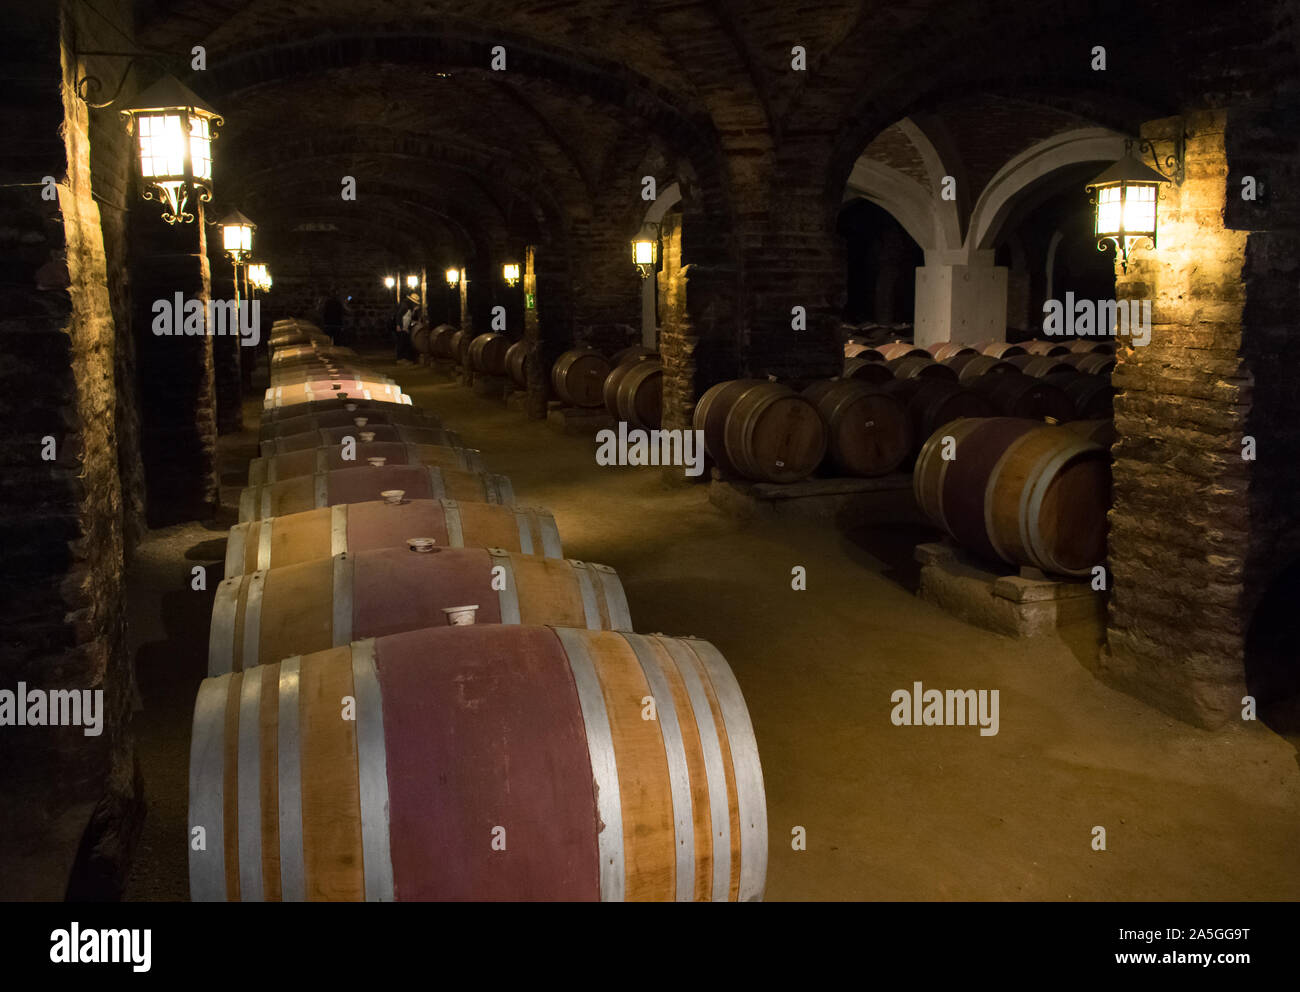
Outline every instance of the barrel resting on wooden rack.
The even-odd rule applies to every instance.
[[[534,626],[474,625],[423,630],[375,638],[203,681],[196,699],[190,753],[189,827],[204,829],[205,845],[189,845],[190,897],[197,901],[746,901],[762,899],[768,846],[763,777],[750,719],[738,685],[724,657],[706,640]],[[354,719],[340,719],[341,700],[352,700]],[[655,720],[643,719],[646,697],[654,699]]]

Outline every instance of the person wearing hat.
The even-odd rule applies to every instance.
[[[420,317],[421,313],[419,294],[412,292],[403,301],[397,313],[395,329],[395,351],[398,364],[413,364],[417,357],[411,340],[411,330]]]

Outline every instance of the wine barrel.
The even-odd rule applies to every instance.
[[[988,397],[997,412],[1004,417],[1017,417],[1041,421],[1049,418],[1059,423],[1074,419],[1074,404],[1064,392],[1051,384],[1016,371],[997,374],[987,374],[972,381],[970,385]]]
[[[1075,417],[1086,420],[1110,419],[1113,415],[1113,399],[1115,392],[1107,379],[1101,376],[1076,373],[1070,378],[1052,377],[1052,384],[1063,390],[1073,403]]]
[[[648,430],[660,428],[662,420],[662,391],[663,373],[662,364],[656,359],[644,358],[617,365],[608,375],[602,388],[606,410],[616,419],[626,421],[630,426]]]
[[[870,358],[863,355],[847,358],[844,363],[842,378],[871,383],[880,384],[892,381],[894,376],[888,365],[883,360]]]
[[[968,385],[975,379],[987,373],[1000,373],[1008,371],[1019,371],[1009,361],[982,354],[981,353],[956,355],[943,360],[943,364],[957,373],[959,382],[964,385]]]
[[[943,425],[959,419],[991,417],[995,415],[995,410],[990,400],[980,392],[959,384],[939,379],[929,378],[918,380],[907,401],[907,410],[910,421],[912,435],[917,450]]]
[[[341,392],[351,396],[359,395],[367,399],[379,398],[410,405],[410,397],[401,391],[397,385],[359,380],[347,380],[335,381],[318,380],[306,383],[272,387],[267,390],[264,401],[264,408],[287,406],[315,400],[327,400]]]
[[[626,598],[617,574],[609,566],[481,548],[436,548],[423,553],[397,547],[354,552],[227,578],[219,584],[214,602],[209,643],[208,676],[249,669],[268,661],[349,644],[355,640],[446,624],[446,610],[463,605],[478,605],[475,623],[548,624],[597,630],[632,630]]]
[[[434,358],[451,359],[455,357],[452,348],[452,342],[457,330],[454,326],[446,324],[439,324],[431,332],[429,342],[430,353]]]
[[[343,401],[338,404],[346,415],[343,423],[337,423],[338,415],[333,412],[323,415],[308,415],[296,418],[263,421],[259,429],[260,439],[265,440],[273,437],[294,435],[307,431],[338,427],[351,427],[356,431],[373,429],[377,425],[404,425],[435,428],[440,426],[440,421],[435,415],[419,412],[412,406],[393,404],[377,409],[347,411]],[[366,425],[356,425],[355,420],[366,420]]]
[[[475,501],[508,505],[514,502],[513,488],[508,477],[489,473],[474,473],[431,466],[402,465],[374,467],[366,465],[293,478],[243,489],[239,502],[241,522],[345,503],[354,503],[377,499],[383,491],[402,490],[410,499],[434,499],[449,498],[461,501]]]
[[[188,823],[205,826],[206,845],[189,845],[190,895],[195,901],[758,901],[764,892],[768,844],[764,787],[753,729],[739,688],[723,656],[708,641],[571,628],[478,624],[438,627],[374,638],[203,681],[196,700],[190,750]],[[343,697],[355,701],[354,719],[339,719]],[[655,699],[656,719],[642,719],[643,698]]]
[[[429,354],[433,330],[431,326],[424,322],[420,322],[411,328],[410,335],[412,347],[418,354]]]
[[[603,402],[603,384],[610,371],[609,362],[599,353],[591,349],[572,349],[562,354],[556,361],[551,372],[552,386],[559,399],[569,405],[584,408],[600,407]]]
[[[931,343],[927,349],[935,361],[942,362],[949,358],[961,355],[979,355],[978,350],[970,345],[951,341]]]
[[[1075,353],[1062,357],[1062,361],[1083,373],[1093,375],[1107,375],[1114,369],[1116,362],[1113,355],[1099,352],[1089,352],[1087,353]]]
[[[859,358],[865,361],[885,362],[884,357],[879,350],[864,343],[849,341],[843,345],[844,358]]]
[[[260,443],[261,456],[266,457],[320,447],[330,447],[341,444],[350,436],[356,443],[369,443],[361,436],[363,432],[374,435],[369,442],[400,442],[448,447],[463,447],[457,434],[444,429],[406,425],[369,424],[364,428],[350,427],[334,427],[269,438],[263,438]]]
[[[253,459],[249,464],[248,486],[257,486],[296,477],[350,467],[368,466],[370,458],[382,457],[389,465],[423,465],[457,469],[470,472],[486,471],[479,451],[472,449],[393,442],[356,443],[353,459],[343,459],[344,448],[340,445],[301,450],[280,455]]]
[[[1027,354],[1026,348],[1003,341],[992,341],[984,344],[980,349],[982,354],[996,358],[1008,359],[1013,357]]]
[[[933,360],[928,353],[912,354],[886,361],[895,379],[908,379],[921,376],[940,378],[954,382],[958,381],[958,374],[952,369]]]
[[[863,477],[880,476],[896,470],[911,452],[912,437],[905,406],[881,388],[849,379],[817,381],[809,385],[802,394],[816,406],[826,428],[828,457],[837,469],[847,475]]]
[[[1089,419],[1072,421],[1062,427],[1091,442],[1108,448],[1119,438],[1112,419]]]
[[[450,337],[447,346],[450,358],[459,366],[467,367],[467,353],[471,338],[470,331],[464,327],[454,331]]]
[[[392,379],[356,365],[342,366],[293,366],[286,370],[273,370],[270,377],[270,387],[283,387],[304,386],[311,382],[378,382],[388,385],[396,385]]]
[[[1074,371],[1074,367],[1060,358],[1055,356],[1032,355],[1016,356],[1006,360],[1011,364],[1027,375],[1037,378],[1045,378],[1050,375],[1064,371]]]
[[[510,345],[506,353],[505,361],[506,371],[512,382],[517,388],[522,389],[527,388],[527,373],[526,364],[528,357],[528,346],[525,341],[519,340]]]
[[[471,368],[489,375],[501,376],[506,373],[505,355],[512,343],[504,335],[496,333],[486,333],[479,335],[472,340],[468,348],[468,358]]]
[[[918,456],[913,478],[917,503],[928,518],[969,550],[1013,564],[1035,566],[1049,573],[1073,576],[1086,575],[1106,557],[1106,520],[1110,499],[1110,466],[1106,450],[1067,430],[1021,419],[997,418],[959,420],[944,425],[929,438]],[[943,459],[944,437],[954,438],[952,460]]]
[[[436,419],[421,408],[389,401],[356,399],[345,397],[341,399],[320,400],[262,411],[261,421],[263,425],[292,419],[298,417],[315,417],[322,426],[343,426],[351,424],[355,418],[363,417],[380,423],[381,415],[400,411],[399,417],[419,416],[427,420]]]
[[[229,532],[224,573],[228,577],[335,555],[345,551],[357,552],[387,547],[406,548],[408,538],[429,537],[440,547],[492,547],[550,558],[563,558],[559,535],[552,514],[547,509],[450,500],[405,499],[400,505],[378,500],[338,505],[236,524]]]
[[[621,349],[613,355],[610,362],[612,368],[616,368],[625,363],[639,361],[644,358],[652,358],[657,360],[659,356],[657,352],[641,345],[635,345]]]
[[[1070,354],[1070,348],[1061,342],[1036,339],[1024,343],[1025,351],[1031,355],[1048,357]]]
[[[1102,340],[1082,338],[1072,342],[1068,345],[1070,353],[1080,354],[1096,353],[1100,354],[1113,355],[1115,351],[1113,343]]]
[[[786,483],[798,481],[810,475],[822,461],[827,447],[826,430],[816,406],[786,386],[764,380],[735,380],[714,385],[701,396],[694,413],[694,428],[704,431],[706,449],[722,469],[730,474],[759,481]]]
[[[896,341],[880,346],[876,349],[886,361],[912,356],[927,359],[931,358],[930,352],[924,348],[918,347],[908,342]]]

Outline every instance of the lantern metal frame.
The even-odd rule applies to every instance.
[[[444,275],[448,287],[453,289],[459,286],[461,279],[461,269],[457,267],[447,269]]]
[[[646,222],[641,227],[637,234],[631,241],[632,256],[633,262],[643,280],[649,277],[653,272],[657,271],[660,257],[661,228],[659,224]],[[643,244],[650,244],[650,259],[648,262],[640,260],[638,247]]]
[[[223,252],[237,265],[244,263],[252,254],[253,248],[253,239],[258,225],[239,210],[234,210],[214,225],[221,228]],[[248,228],[248,247],[231,249],[227,244],[226,233],[227,228]]]
[[[1126,274],[1130,250],[1145,241],[1148,250],[1155,250],[1158,244],[1159,200],[1164,198],[1164,186],[1173,183],[1181,183],[1185,175],[1185,135],[1175,139],[1175,149],[1161,162],[1151,141],[1145,139],[1137,143],[1139,154],[1151,156],[1154,166],[1164,165],[1167,174],[1149,166],[1133,155],[1134,140],[1128,139],[1124,143],[1125,155],[1084,186],[1093,206],[1094,234],[1098,250],[1103,252],[1113,245],[1122,270]],[[1150,228],[1130,232],[1126,227],[1130,192],[1137,189],[1152,189]],[[1118,227],[1112,230],[1101,231],[1102,203],[1102,190],[1119,190]]]
[[[502,270],[503,278],[509,287],[513,287],[517,285],[521,278],[521,267],[519,263],[515,262],[503,263]]]

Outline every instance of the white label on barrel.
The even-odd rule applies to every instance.
[[[780,468],[784,467],[784,462],[779,460],[778,459],[775,463],[776,467]]]

